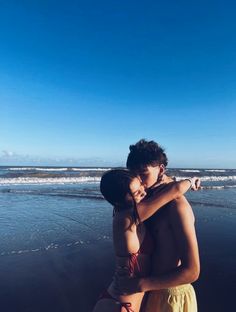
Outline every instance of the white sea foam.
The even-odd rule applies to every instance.
[[[211,172],[226,172],[226,170],[222,169],[207,169],[204,171]]]
[[[69,169],[67,168],[51,168],[35,167],[15,167],[17,168],[11,167],[13,168],[8,168],[8,170],[15,171],[24,171],[28,170],[33,171],[33,170],[38,171],[66,171]]]
[[[223,185],[219,185],[221,186],[203,186],[202,189],[223,189],[227,188]]]
[[[101,177],[93,177],[89,176],[87,177],[83,176],[85,177],[67,177],[49,178],[27,177],[5,178],[0,178],[0,185],[38,185],[59,184],[71,184],[92,183],[96,183],[100,182]],[[236,180],[236,176],[204,176],[200,177],[201,181],[234,181]],[[176,179],[179,180],[187,179],[190,177],[183,177],[177,176]]]
[[[25,170],[34,171],[69,171],[106,171],[112,169],[110,168],[69,168],[71,167],[65,168],[56,168],[50,167],[52,168],[38,167],[11,167],[4,170],[17,171],[27,171]]]
[[[33,170],[40,171],[66,171],[69,169],[67,168],[33,168]]]
[[[45,252],[49,251],[53,249],[63,248],[72,247],[79,247],[80,245],[89,244],[93,242],[88,240],[87,241],[81,240],[79,240],[77,241],[63,244],[51,243],[49,245],[32,249],[13,250],[9,251],[2,251],[0,254],[0,256],[19,255],[25,254],[26,253]],[[107,236],[103,235],[105,236],[100,236],[94,241],[104,240],[111,241],[111,237],[109,236]]]
[[[99,177],[92,177],[88,176],[90,177],[70,177],[50,178],[34,178],[30,177],[4,178],[0,178],[0,185],[33,185],[60,184],[77,184],[84,183],[99,182],[101,178]]]
[[[18,171],[32,170],[35,168],[23,167],[16,167],[14,168],[13,166],[12,168],[8,168],[5,170]]]
[[[202,180],[200,181],[234,181],[236,180],[236,176],[203,176],[199,178]],[[189,177],[181,177],[177,176],[176,178],[178,181],[184,179],[189,179]]]
[[[111,168],[69,168],[70,170],[75,171],[103,171],[101,172],[111,170]]]
[[[182,169],[178,171],[185,172],[200,172],[200,170],[192,169]]]

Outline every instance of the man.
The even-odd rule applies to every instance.
[[[165,208],[159,211],[148,221],[147,225],[152,232],[155,239],[156,246],[152,261],[152,273],[150,277],[141,279],[124,279],[119,281],[121,289],[126,292],[151,291],[148,296],[147,301],[142,311],[149,312],[169,312],[173,311],[184,312],[197,312],[197,304],[194,290],[190,283],[194,282],[198,278],[200,270],[198,247],[194,223],[194,216],[191,207],[185,197],[183,196],[173,201]],[[165,187],[164,185],[172,180],[164,174],[168,160],[163,148],[153,141],[141,140],[134,145],[131,145],[127,161],[127,167],[131,170],[139,174],[151,196],[152,189]],[[200,185],[198,184],[194,189],[198,189]]]

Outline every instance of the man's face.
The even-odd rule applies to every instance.
[[[155,184],[163,173],[164,173],[164,169],[163,165],[158,165],[156,166],[147,166],[143,171],[139,172],[139,175],[141,179],[143,184],[144,184],[146,188],[149,188]]]

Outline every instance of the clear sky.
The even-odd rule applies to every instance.
[[[89,165],[124,165],[129,145],[142,138],[153,139],[165,147],[170,160],[170,167],[195,167],[236,168],[236,35],[235,1],[222,0],[174,1],[115,1],[111,0],[89,1],[31,0],[14,1],[0,1],[0,165],[14,164]]]

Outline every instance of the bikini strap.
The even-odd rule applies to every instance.
[[[104,299],[109,299],[114,300],[117,305],[120,305],[120,307],[124,307],[125,308],[127,312],[133,312],[135,311],[131,308],[132,306],[130,302],[120,302],[115,298],[112,296],[111,295],[106,289],[100,296],[99,295],[98,301]]]
[[[131,303],[127,302],[128,303],[123,303],[119,302],[120,306],[125,308],[127,312],[134,312],[134,310],[132,310],[131,305]]]
[[[130,275],[133,275],[134,274],[135,266],[140,273],[141,269],[138,261],[138,254],[140,253],[132,253],[131,255],[130,253],[129,260],[129,271]]]

